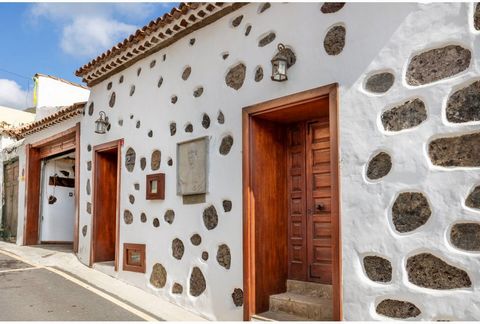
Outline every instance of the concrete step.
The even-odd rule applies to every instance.
[[[329,321],[333,320],[333,305],[331,299],[315,297],[286,292],[286,293],[279,294],[270,296],[270,311],[276,312],[280,311],[300,317],[306,318],[309,320],[318,320]]]
[[[287,280],[287,292],[290,292],[296,294],[309,296],[323,298],[332,299],[332,285],[321,284],[312,282],[308,282],[293,280]]]
[[[309,321],[309,319],[307,318],[301,317],[291,314],[279,311],[269,311],[255,315],[252,316],[252,321]]]

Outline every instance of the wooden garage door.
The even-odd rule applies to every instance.
[[[12,237],[16,237],[17,231],[18,207],[18,187],[19,165],[18,160],[12,163],[5,164],[4,169],[4,194],[5,204],[3,209],[2,222],[4,228],[4,232]]]

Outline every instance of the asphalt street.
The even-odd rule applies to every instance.
[[[6,255],[0,251],[0,321],[7,321],[125,321],[142,321],[145,320],[120,305],[104,298],[98,294],[75,283],[54,272],[42,267],[36,267]]]

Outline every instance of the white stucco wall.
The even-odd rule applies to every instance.
[[[36,106],[37,110],[37,115],[36,120],[40,120],[58,109],[56,107],[73,105],[71,104],[88,100],[89,94],[89,90],[79,86],[74,85],[46,76],[38,75],[37,92],[37,102]]]
[[[92,157],[85,147],[123,138],[121,186],[121,219],[126,208],[133,212],[133,224],[120,223],[120,243],[147,243],[147,274],[139,274],[119,271],[118,277],[197,312],[210,319],[242,320],[242,308],[233,306],[231,295],[234,288],[242,288],[242,186],[241,117],[242,107],[336,82],[339,86],[342,251],[343,255],[343,307],[345,320],[368,320],[385,319],[375,313],[375,306],[381,299],[389,297],[413,302],[422,312],[418,319],[430,320],[439,318],[464,319],[480,319],[479,269],[480,261],[474,254],[456,251],[448,241],[448,229],[454,221],[478,218],[478,213],[466,209],[462,202],[478,177],[478,170],[464,168],[445,171],[431,165],[426,152],[427,142],[438,135],[462,133],[479,129],[476,123],[452,126],[444,120],[445,100],[454,88],[478,77],[480,54],[476,53],[480,39],[471,26],[472,4],[349,3],[337,13],[321,14],[320,4],[275,3],[263,14],[258,13],[259,4],[250,4],[139,62],[93,87],[88,105],[93,101],[95,109],[93,116],[86,115],[81,126],[82,146],[80,196],[80,229],[87,224],[87,236],[80,235],[79,258],[87,265],[89,256],[91,217],[86,211],[86,204],[92,200],[85,190],[87,180],[91,175],[86,166]],[[210,156],[209,193],[205,204],[185,205],[176,193],[176,143],[206,135],[210,137]],[[404,81],[405,69],[410,57],[420,51],[449,44],[459,44],[473,51],[472,62],[466,71],[450,78],[424,86],[408,87]],[[408,283],[405,267],[406,257],[427,250],[468,272],[473,283],[472,289],[441,291],[421,288]],[[412,233],[401,235],[396,233],[389,222],[392,203],[398,193],[407,190],[421,191],[428,197],[433,213],[427,224]],[[428,117],[420,126],[394,134],[385,133],[379,121],[380,112],[414,97],[420,97],[427,105]],[[157,148],[162,152],[161,172],[166,173],[166,196],[164,201],[145,201],[145,175],[151,173],[149,164],[151,152]],[[269,80],[270,62],[280,41],[296,52],[297,62],[288,72],[288,82],[278,83]],[[363,272],[362,257],[367,254],[383,256],[392,262],[393,280],[388,285],[371,282]],[[393,160],[393,169],[385,178],[374,183],[365,180],[365,165],[379,149],[389,152]],[[387,70],[395,74],[395,84],[385,95],[372,95],[363,90],[364,79],[375,72]],[[328,56],[323,47],[324,36],[330,27],[339,24],[345,26],[347,32],[345,49],[338,56]],[[237,91],[226,86],[224,79],[228,69],[241,61],[248,67],[244,85]],[[199,298],[188,295],[189,276],[193,266],[198,266],[206,277],[207,289]],[[152,267],[157,262],[163,264],[168,272],[167,285],[162,289],[155,289],[148,283]],[[219,226],[209,232],[202,223],[202,211],[212,203],[219,215]],[[220,267],[215,258],[217,245],[228,243],[232,256],[230,271]],[[104,135],[94,134],[94,123],[100,110],[105,110],[112,124],[111,131]],[[184,241],[185,253],[180,262],[171,256],[171,241],[177,237]],[[221,138],[228,133],[234,137],[234,144],[230,153],[223,157],[218,151]],[[132,174],[124,168],[125,151],[130,147],[136,150],[136,166]],[[261,48],[257,45],[260,38],[270,31],[277,33],[275,41]],[[177,217],[171,226],[162,217],[167,209],[173,209]],[[263,66],[265,76],[261,82],[254,82],[255,67]],[[195,233],[202,235],[202,246],[196,247],[190,243],[190,236]],[[173,282],[183,284],[183,295],[171,295]],[[222,199],[230,199],[234,205],[231,212],[223,213]],[[211,126],[206,131],[201,125],[203,112],[211,117]],[[182,70],[188,65],[193,71],[187,82],[181,79]],[[231,19],[244,14],[241,26],[232,28]],[[204,86],[203,96],[194,99],[193,92],[197,86]],[[177,135],[170,137],[169,125],[174,120],[177,125]],[[219,110],[225,114],[225,124],[219,125],[216,120]],[[108,103],[112,91],[116,93],[116,105],[111,109]],[[147,158],[147,168],[142,172],[138,162],[142,156]],[[193,124],[193,133],[185,133],[184,128],[189,121]],[[208,251],[210,256],[207,262],[201,260],[201,251]],[[146,212],[148,222],[140,223],[140,212]],[[249,36],[243,35],[248,24],[253,26]],[[151,221],[159,217],[160,227],[154,228]],[[176,105],[169,102],[172,95],[179,96]],[[136,197],[134,206],[128,202],[130,193]],[[129,96],[131,84],[136,86],[135,95]],[[173,158],[173,167],[166,166],[168,156]],[[165,80],[160,89],[156,85],[161,76]],[[157,62],[153,70],[148,65],[154,58]],[[193,36],[197,40],[192,47],[188,42]],[[140,183],[140,191],[134,191],[134,183]],[[226,60],[221,59],[224,52],[231,54]],[[113,82],[112,90],[106,90],[108,82]],[[125,76],[124,82],[119,85],[120,74]],[[146,136],[153,129],[153,138]],[[141,128],[134,127],[139,119]]]

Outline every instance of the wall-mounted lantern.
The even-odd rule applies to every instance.
[[[291,67],[295,63],[296,59],[295,55],[292,50],[287,48],[281,43],[277,45],[278,52],[271,61],[272,65],[272,73],[271,80],[281,82],[288,80],[287,73],[287,69]]]
[[[104,111],[100,111],[99,116],[100,114],[99,120],[98,118],[95,122],[96,124],[95,133],[100,134],[105,134],[108,129],[110,125],[108,118],[105,113]]]

